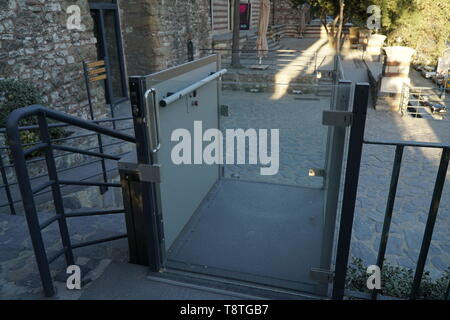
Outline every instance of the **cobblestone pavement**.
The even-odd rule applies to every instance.
[[[43,299],[43,294],[26,222],[23,216],[2,215],[0,221],[0,299]],[[112,260],[126,262],[128,255],[128,247],[126,239],[116,241],[78,249],[74,250],[75,262],[81,267],[83,278],[83,287],[100,276]],[[123,214],[112,216],[74,218],[68,221],[69,230],[73,244],[119,235],[126,233]],[[71,292],[64,289],[67,276],[65,272],[66,265],[63,256],[50,265],[56,289],[56,299],[77,299],[82,294],[78,291]],[[50,256],[61,248],[58,226],[54,224],[43,231],[43,239]],[[53,213],[42,213],[38,216],[41,222],[54,215]]]
[[[322,111],[330,108],[330,97],[319,97],[314,94],[300,95],[285,94],[281,99],[274,99],[272,93],[252,93],[240,91],[233,91],[223,90],[221,103],[228,106],[230,115],[222,118],[222,130],[227,129],[278,129],[280,138],[279,144],[280,156],[279,174],[272,176],[261,176],[260,171],[260,165],[225,165],[225,177],[239,178],[245,180],[260,181],[308,187],[323,187],[323,178],[309,178],[309,168],[324,168],[327,136],[327,128],[321,125]],[[301,97],[315,100],[295,100]],[[270,147],[270,133],[267,143]]]
[[[415,269],[430,205],[441,154],[441,150],[421,148],[405,148],[398,188],[386,258],[394,264]],[[364,146],[357,202],[352,248],[352,255],[363,258],[368,264],[375,263],[384,216],[394,156],[395,147],[379,146]],[[428,120],[401,117],[397,114],[375,111],[371,109],[368,114],[368,121],[366,131],[366,139],[406,140],[450,143],[450,130],[446,121]],[[450,176],[447,172],[447,179],[442,198],[426,267],[430,271],[432,276],[438,276],[450,266]]]

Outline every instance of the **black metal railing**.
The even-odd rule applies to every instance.
[[[124,208],[95,210],[82,210],[66,213],[61,190],[61,186],[91,186],[120,188],[121,184],[108,182],[61,180],[57,170],[54,151],[57,150],[85,155],[102,159],[119,160],[119,156],[106,154],[99,152],[60,145],[56,144],[50,137],[50,127],[68,125],[91,131],[95,135],[100,134],[130,143],[136,143],[135,137],[100,125],[93,121],[84,120],[38,105],[34,105],[29,107],[18,109],[12,112],[8,119],[6,131],[18,183],[35,256],[45,295],[49,297],[54,295],[54,288],[49,265],[64,254],[68,266],[74,264],[73,248],[74,249],[128,237],[124,234],[82,243],[72,244],[67,225],[67,218],[107,215],[124,213]],[[48,181],[32,188],[31,180],[28,172],[26,155],[38,150],[43,152],[48,174]],[[40,136],[41,141],[34,144],[32,148],[26,150],[21,142],[21,129],[19,123],[25,117],[37,117]],[[46,189],[50,189],[54,204],[55,216],[40,224],[35,199],[35,195]],[[56,222],[58,222],[63,248],[50,257],[47,255],[41,231]],[[48,123],[48,118],[62,123],[54,125]]]
[[[441,149],[442,153],[428,215],[414,277],[410,294],[410,299],[417,299],[420,294],[420,287],[436,221],[450,160],[450,144],[400,141],[382,141],[364,140],[364,132],[367,109],[368,86],[356,86],[354,118],[349,141],[349,155],[348,155],[341,217],[336,257],[335,277],[333,291],[333,299],[343,299],[346,294],[345,286],[354,217],[363,145],[375,145],[392,146],[396,148],[383,226],[377,260],[377,265],[382,270],[384,261],[396,196],[403,156],[404,147]],[[379,293],[375,291],[371,294],[371,299],[376,299]]]
[[[394,206],[402,162],[404,147],[427,148],[433,148],[442,149],[442,153],[433,193],[422,242],[411,291],[410,295],[410,299],[416,299],[418,296],[425,265],[429,250],[435,225],[443,190],[449,165],[450,155],[450,145],[431,143],[410,142],[390,141],[373,141],[367,140],[363,143],[370,145],[376,145],[395,146],[396,148],[387,204],[384,220],[380,243],[377,260],[377,265],[382,269],[384,261]],[[378,296],[376,290],[372,295],[373,300]]]
[[[297,69],[301,71],[309,71],[315,74],[326,63],[326,59],[329,58],[331,64],[332,62],[333,55],[323,55],[316,52],[308,52],[300,50],[286,49],[280,49],[260,50],[265,53],[261,60],[258,55],[259,50],[253,49],[243,49],[235,50],[227,48],[204,48],[199,51],[205,54],[220,54],[223,66],[227,66],[231,64],[231,56],[233,52],[239,52],[240,60],[240,65],[247,67],[257,66],[259,64],[268,66],[268,69],[281,69],[287,67],[291,69]]]
[[[14,191],[18,184],[14,176],[11,172],[14,168],[10,154],[11,154],[9,145],[0,146],[0,172],[1,176],[0,185],[0,190],[5,190],[5,198],[0,199],[0,213],[3,208],[9,208],[10,214],[15,215],[18,210],[15,206],[22,201],[18,193]],[[92,143],[86,151],[104,153],[105,149],[119,147],[127,143],[121,140],[117,141],[112,141],[105,143],[102,139],[100,134],[93,132],[82,133],[82,131],[67,137],[52,139],[52,143],[59,145],[67,143],[72,143],[93,137],[97,137],[97,144]],[[64,173],[99,163],[101,167],[100,171],[91,176],[87,176],[83,179],[91,179],[101,174],[104,182],[107,182],[109,170],[103,158],[91,160],[78,162],[76,164],[58,169],[58,173]],[[89,121],[96,124],[109,125],[114,122],[119,124],[115,130],[121,132],[131,131],[135,129],[133,125],[127,123],[133,120],[131,116],[122,117],[109,118],[92,121]],[[22,144],[23,148],[27,148],[26,155],[30,155],[40,150],[42,143],[38,142]],[[27,164],[38,166],[45,161],[45,157],[37,156],[27,160]],[[62,159],[69,156],[74,153],[66,146],[64,151],[54,155],[54,159]],[[66,129],[71,125],[64,123],[52,123],[48,125],[49,129],[59,128]],[[32,125],[30,126],[24,126],[19,128],[20,131],[35,131],[39,130],[39,125]],[[30,181],[34,183],[45,177],[48,174],[37,174],[30,177]],[[6,135],[6,128],[0,128],[0,134]],[[41,197],[50,191],[44,191],[36,195]],[[101,188],[102,192],[106,191],[106,188]],[[118,156],[124,155],[122,154],[115,154]]]
[[[428,87],[412,87],[404,84],[402,90],[399,109],[402,116],[409,116],[415,118],[421,118],[429,120],[443,120],[450,121],[450,95],[446,95],[446,90],[444,87],[440,88]]]

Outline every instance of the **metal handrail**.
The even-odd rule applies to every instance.
[[[65,255],[67,265],[74,265],[73,249],[128,237],[125,234],[81,243],[72,244],[69,233],[66,220],[71,218],[122,213],[125,209],[93,210],[82,210],[71,213],[65,212],[61,190],[62,185],[79,186],[122,187],[119,183],[104,182],[61,180],[58,175],[54,154],[54,150],[60,150],[79,153],[102,159],[117,160],[118,156],[104,154],[101,149],[98,153],[77,148],[53,145],[49,132],[50,128],[46,118],[62,122],[66,124],[131,143],[136,143],[136,138],[128,134],[123,133],[101,126],[94,122],[81,119],[38,105],[13,110],[7,121],[6,132],[11,151],[28,227],[45,295],[49,297],[54,295],[54,289],[49,264],[58,259],[61,255]],[[27,166],[26,153],[21,142],[20,134],[21,130],[19,124],[22,119],[31,116],[37,116],[41,142],[36,145],[40,150],[44,150],[49,180],[39,186],[32,188]],[[41,224],[39,220],[34,197],[38,193],[48,188],[51,189],[55,211],[55,216]],[[63,248],[51,257],[47,256],[41,231],[56,222],[58,222]]]
[[[161,107],[165,107],[186,96],[196,90],[200,88],[217,79],[227,73],[227,69],[223,69],[219,71],[218,71],[203,79],[198,81],[191,85],[165,98],[160,101],[160,105]]]
[[[223,51],[249,53],[262,52],[289,53],[302,53],[307,52],[306,50],[286,49],[270,49],[266,50],[250,49],[237,49],[237,50],[229,48],[204,48],[198,50],[203,51]]]
[[[88,133],[86,134],[82,134],[74,136],[71,136],[63,138],[52,139],[53,142],[60,142],[78,139],[80,138],[84,138],[97,135],[97,133]],[[129,130],[135,128],[132,126],[130,127],[120,128],[116,128],[115,132],[116,131],[124,131]],[[34,142],[30,143],[22,144],[22,146],[26,147],[30,147],[35,145],[39,143],[40,142]],[[0,146],[0,150],[9,150],[9,146]],[[129,120],[133,119],[130,116],[123,120]],[[112,120],[112,119],[107,122],[117,121],[116,122],[121,120]],[[26,128],[24,127],[20,127],[19,130],[22,132],[22,128]],[[70,125],[66,125],[68,126],[63,126],[66,127],[70,127]],[[3,133],[5,134],[6,132],[6,128]],[[28,129],[23,129],[23,130],[27,130]]]
[[[365,139],[363,144],[377,145],[398,146],[410,147],[429,148],[436,148],[441,149],[446,148],[450,148],[450,144],[439,143],[425,142],[408,141],[386,140],[369,140]]]
[[[87,122],[94,123],[98,124],[108,122],[128,120],[132,120],[133,118],[129,116],[125,116],[127,117],[107,118],[95,120],[84,120]],[[59,128],[68,127],[72,126],[72,125],[65,123],[53,123],[48,125],[49,128]],[[19,127],[20,132],[21,131],[28,130],[35,130],[39,129],[39,125],[28,125],[30,126],[25,126]],[[0,128],[0,133],[6,133],[6,128]],[[50,110],[54,111],[55,110],[49,109]]]
[[[103,134],[115,138],[127,141],[132,143],[136,143],[135,137],[127,134],[119,133],[116,131],[99,125],[91,121],[78,118],[68,115],[58,111],[47,108],[41,105],[32,105],[32,106],[16,109],[9,115],[6,126],[6,131],[9,138],[15,141],[20,141],[19,131],[19,124],[20,120],[26,117],[42,115],[48,118],[69,124],[81,128]]]
[[[16,181],[8,175],[8,170],[14,168],[9,156],[6,156],[6,164],[4,161],[5,154],[8,155],[10,148],[7,144],[6,146],[0,146],[0,152],[4,152],[0,161],[0,171],[1,175],[0,190],[5,190],[6,199],[0,203],[0,208],[9,207],[10,214],[15,215],[16,211],[15,205],[22,200],[15,198],[11,191],[11,187],[18,185]],[[106,159],[100,158],[93,161],[84,161],[68,168],[58,169],[58,173],[69,171],[83,166],[92,165],[96,163],[102,163],[103,180],[107,179],[106,173],[109,171],[104,163]],[[88,138],[100,135],[95,132],[82,133],[83,129],[79,133],[68,137],[52,139],[53,144],[58,143],[58,148],[53,148],[59,150],[60,143],[66,142],[77,141],[77,139]],[[119,140],[121,141],[104,143],[100,141],[98,145],[84,150],[84,152],[91,152],[99,151],[103,154],[103,149],[128,143],[130,142]],[[27,143],[22,144],[22,147],[26,147],[25,156],[27,157],[33,153],[45,149],[45,145],[40,141]],[[92,120],[86,120],[86,122],[97,124],[125,121],[132,120],[132,116],[124,116],[112,119],[107,118]],[[49,123],[48,128],[60,128],[75,127],[69,123],[57,122],[59,123]],[[18,131],[36,131],[40,127],[37,125],[20,126]],[[27,164],[40,163],[47,159],[40,156],[27,159]],[[74,153],[69,151],[67,152],[59,152],[54,155],[54,159],[64,158]],[[117,127],[115,131],[125,132],[130,129],[134,129],[134,126],[127,126],[123,127]],[[47,174],[37,174],[30,178],[31,181],[45,177]],[[6,134],[6,128],[0,128],[0,134]],[[49,192],[45,191],[37,195],[42,195]],[[107,191],[106,188],[102,190]]]

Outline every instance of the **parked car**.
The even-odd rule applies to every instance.
[[[422,118],[422,117],[417,107],[416,109],[414,106],[417,106],[417,102],[415,101],[413,102],[408,102],[408,105],[406,109],[406,113],[404,110],[402,110],[402,116],[405,116],[403,115],[407,114],[414,118]]]
[[[423,66],[421,72],[423,77],[429,79],[433,77],[437,75],[436,74],[435,68],[434,68],[430,66]]]
[[[429,108],[430,109],[432,113],[441,113],[439,114],[447,113],[447,107],[444,105],[439,103],[427,101],[421,101],[420,104]]]
[[[419,63],[415,63],[414,62],[413,67],[416,71],[420,72],[422,71],[423,65],[422,65]]]
[[[414,94],[412,94],[411,97],[412,99],[408,101],[407,106],[402,108],[401,112],[402,116],[406,115],[406,114],[412,117],[417,118],[422,118],[422,117],[419,110],[421,107],[418,100],[418,96]]]

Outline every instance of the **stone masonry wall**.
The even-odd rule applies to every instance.
[[[46,106],[79,116],[88,117],[87,98],[82,65],[82,60],[97,60],[96,43],[97,41],[93,34],[93,23],[86,0],[0,0],[0,78],[9,78],[24,79],[33,82],[44,97]],[[82,31],[68,30],[66,26],[68,15],[66,11],[67,7],[73,4],[79,5],[82,13]],[[95,112],[100,116],[106,113],[103,88],[99,82],[92,90]]]
[[[273,18],[273,14],[272,5],[271,12],[270,23],[272,24],[274,20],[274,25],[298,25],[300,20],[299,14],[298,10],[293,8],[291,4],[290,0],[275,0],[275,15]],[[273,3],[274,0],[270,1]]]
[[[208,0],[120,0],[119,5],[121,13],[122,28],[128,75],[140,75],[162,70],[188,61],[187,46],[188,40],[193,40],[195,59],[203,55],[198,49],[205,48],[210,48],[212,44],[209,1]]]

